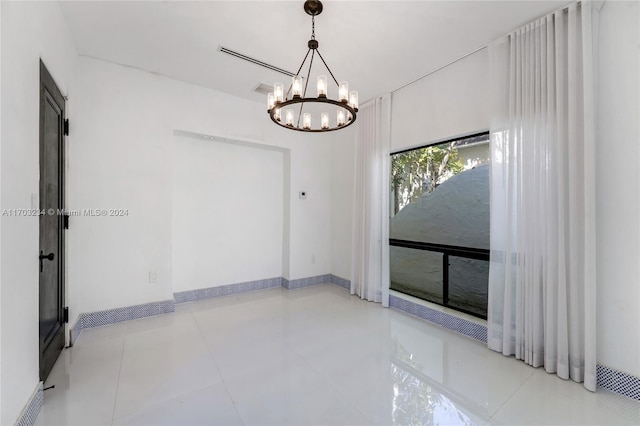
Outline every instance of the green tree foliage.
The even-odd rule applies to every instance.
[[[391,177],[394,202],[394,214],[398,213],[401,208],[410,203],[416,201],[425,193],[430,193],[447,179],[463,170],[464,166],[458,155],[457,142],[433,146],[394,155],[391,161]]]

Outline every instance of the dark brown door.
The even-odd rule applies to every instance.
[[[40,204],[39,231],[39,338],[40,360],[40,380],[45,381],[65,344],[64,331],[64,282],[63,278],[64,252],[63,217],[64,199],[64,142],[65,100],[53,79],[42,62],[40,62],[40,171],[39,194]]]

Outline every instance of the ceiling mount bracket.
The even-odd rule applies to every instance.
[[[306,0],[304,4],[304,9],[307,14],[312,16],[316,16],[322,13],[323,7],[322,2],[319,0]]]

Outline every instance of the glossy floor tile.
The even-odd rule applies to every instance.
[[[74,347],[64,350],[45,385],[56,387],[45,392],[45,403],[36,424],[43,425],[343,425],[491,424],[495,425],[586,424],[613,425],[640,424],[640,403],[605,391],[590,393],[579,384],[566,381],[489,350],[484,344],[404,314],[351,296],[341,287],[325,284],[291,291],[278,288],[179,305],[176,313],[85,330]]]

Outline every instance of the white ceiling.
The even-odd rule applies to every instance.
[[[61,1],[62,9],[68,21],[79,54],[123,64],[264,103],[266,97],[253,92],[258,83],[274,84],[277,80],[289,84],[289,77],[219,52],[217,47],[222,46],[293,72],[297,70],[306,52],[311,30],[311,19],[303,10],[303,1],[235,1]],[[397,88],[474,50],[526,23],[565,5],[566,1],[324,1],[324,11],[316,20],[316,37],[320,44],[320,51],[338,80],[348,80],[352,90],[359,90],[361,102]],[[321,70],[314,61],[314,74]]]

